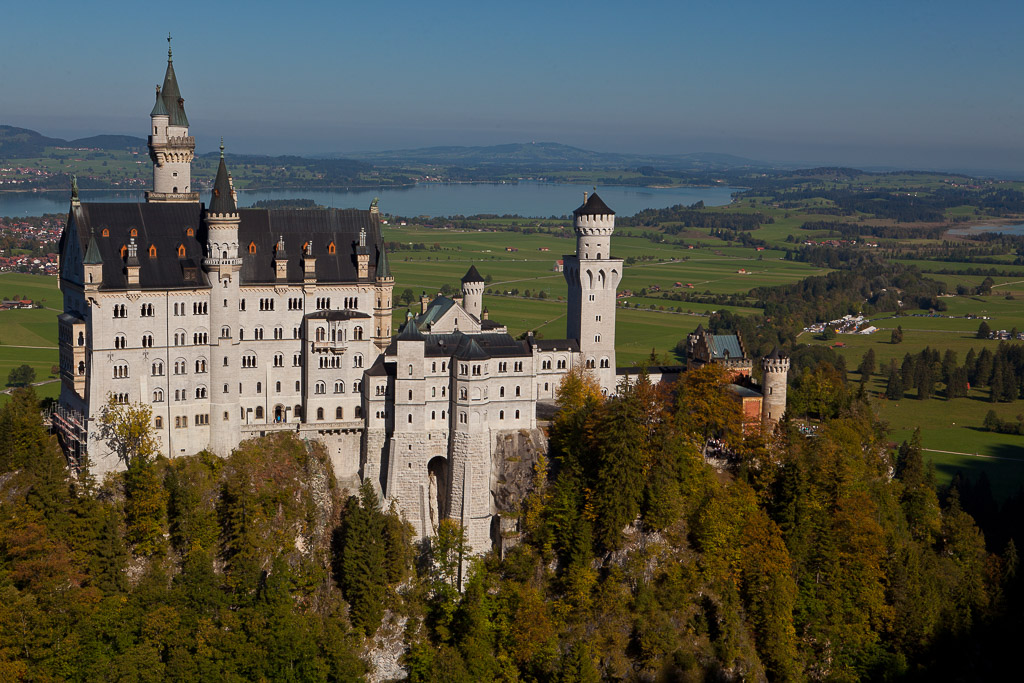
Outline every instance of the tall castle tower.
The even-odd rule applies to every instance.
[[[151,113],[151,124],[148,145],[150,156],[153,162],[153,190],[146,193],[146,202],[199,202],[199,196],[191,187],[191,163],[194,157],[195,138],[188,133],[189,124],[184,108],[184,102],[178,86],[173,66],[170,42],[171,38],[168,34],[168,61],[163,84],[156,91],[156,101]]]
[[[224,386],[228,391],[215,390],[211,392],[210,449],[217,454],[226,457],[239,442],[240,417],[239,412],[239,394],[233,391],[239,359],[239,283],[242,264],[238,248],[240,219],[224,158],[224,148],[222,140],[220,162],[210,202],[204,217],[207,228],[206,251],[203,266],[217,294],[209,303],[211,343],[210,374],[211,386],[217,388]]]
[[[471,265],[471,267],[463,277],[461,281],[461,289],[463,296],[463,308],[478,321],[482,320],[482,297],[486,284],[484,279],[475,267],[475,265]]]
[[[763,359],[762,366],[764,372],[763,381],[762,421],[765,425],[772,426],[783,418],[786,408],[787,384],[787,377],[790,364],[790,359],[782,355],[776,347],[770,354]]]
[[[564,274],[569,287],[567,322],[567,337],[578,341],[585,366],[593,371],[605,393],[614,393],[616,378],[615,333],[616,291],[622,276],[623,260],[612,258],[610,242],[615,225],[615,214],[594,192],[574,213],[574,227],[577,237],[576,254],[563,256]]]

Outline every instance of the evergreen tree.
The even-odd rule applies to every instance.
[[[916,379],[915,384],[917,391],[917,400],[925,400],[930,399],[934,391],[934,376],[932,364],[926,360],[917,363],[916,370]]]
[[[975,374],[971,381],[972,384],[980,387],[988,386],[992,378],[994,365],[994,358],[992,352],[987,348],[983,348],[981,352],[978,354],[975,366]]]
[[[891,333],[890,340],[890,344],[900,344],[903,340],[903,333],[902,326],[897,326],[897,328],[893,329]]]
[[[861,384],[865,384],[876,371],[876,362],[874,349],[869,349],[863,356],[860,364],[858,367],[858,371],[861,377]]]
[[[886,392],[886,398],[890,400],[899,400],[903,398],[904,390],[901,374],[896,364],[894,359],[890,365],[888,376]]]
[[[982,321],[980,324],[976,334],[976,338],[981,339],[988,339],[991,333],[991,329],[986,321]]]
[[[350,618],[354,627],[362,629],[369,637],[377,630],[383,617],[387,559],[386,538],[386,525],[383,517],[380,513],[378,500],[369,482],[365,482],[360,489],[360,497],[351,496],[345,505],[336,545],[336,580],[350,606]]]

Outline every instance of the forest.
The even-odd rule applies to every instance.
[[[690,372],[675,386],[653,385],[644,378],[607,400],[586,372],[572,372],[559,391],[559,411],[549,427],[549,456],[538,465],[518,513],[519,543],[501,556],[481,548],[475,561],[456,522],[444,520],[429,543],[411,544],[411,529],[366,486],[359,491],[339,491],[323,449],[283,434],[245,442],[226,460],[205,453],[169,460],[155,457],[147,407],[110,405],[104,415],[105,434],[127,465],[126,472],[96,482],[85,469],[73,477],[42,421],[32,389],[18,389],[0,411],[0,680],[298,680],[346,681],[364,678],[387,638],[395,645],[396,676],[415,681],[449,681],[948,680],[998,677],[1010,660],[1024,605],[1015,543],[1024,515],[1024,494],[997,506],[984,479],[937,488],[916,439],[893,448],[856,386],[824,358],[805,364],[790,403],[820,420],[813,437],[785,422],[773,433],[744,427],[717,366]]]

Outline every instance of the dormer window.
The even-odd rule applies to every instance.
[[[302,248],[302,252],[306,255],[309,251],[309,245],[310,243],[308,241],[303,244]]]
[[[194,229],[190,227],[186,229],[186,236],[190,237],[194,236]]]
[[[133,237],[137,237],[138,235],[138,230],[134,228],[132,228],[130,232],[130,236]]]
[[[336,248],[334,242],[331,242],[328,246],[328,253],[331,254],[335,254],[336,252]]]
[[[178,248],[178,254],[179,258],[184,258],[186,255],[186,250],[183,244],[180,244]]]
[[[102,237],[109,237],[110,233],[108,228],[104,228],[101,233]]]
[[[152,258],[156,258],[157,254],[157,251],[155,245],[151,245],[149,249],[149,257]]]
[[[251,254],[255,254],[256,252],[256,246],[254,242],[250,242],[250,244],[248,248],[249,253]]]
[[[127,246],[123,245],[120,249],[120,254],[122,259],[124,259],[127,255]]]

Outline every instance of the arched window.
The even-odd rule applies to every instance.
[[[162,429],[163,427],[163,421],[161,416],[156,416],[154,419],[154,428],[157,429]]]
[[[149,249],[149,257],[152,258],[156,258],[157,254],[157,251],[155,245],[151,245]]]
[[[258,419],[263,419],[264,417],[264,411],[262,406],[257,406],[255,410],[255,418]]]
[[[501,398],[505,397],[505,389],[504,387],[500,387],[499,390],[499,398]]]
[[[248,245],[248,250],[250,254],[255,254],[256,252],[256,246],[254,242],[250,242],[249,247]]]
[[[328,246],[328,253],[331,254],[336,254],[336,249],[335,244],[332,240]]]
[[[521,411],[517,410],[515,412],[515,418],[518,419],[520,418],[520,412]]]
[[[345,389],[344,382],[339,380],[334,383],[334,393],[344,393]]]
[[[504,420],[504,411],[502,410],[500,411],[499,412],[499,420]]]
[[[262,393],[262,383],[257,381],[256,386],[256,393]]]
[[[121,258],[123,259],[126,257],[127,253],[127,247],[124,245],[122,245],[120,251]]]
[[[336,408],[336,419],[338,420],[342,420],[343,418],[343,408],[339,406],[339,407]]]
[[[520,386],[516,386],[515,389],[515,395],[516,397],[520,397],[521,395],[521,391]]]
[[[353,356],[353,367],[358,368],[363,368],[363,358],[361,354],[357,354]]]
[[[101,233],[102,238],[103,237],[108,237],[110,236],[110,232],[108,228],[104,228]]]
[[[184,258],[186,254],[186,250],[184,245],[180,244],[178,248],[178,254],[179,258]]]
[[[326,384],[322,381],[318,381],[315,385],[315,394],[326,394]]]
[[[324,411],[322,407],[318,408],[317,407],[316,419],[319,420],[323,420],[324,418]]]
[[[194,229],[190,227],[191,228],[187,228],[186,233],[187,236],[190,237],[194,236]]]
[[[413,421],[413,417],[411,413],[407,415],[407,421],[410,425]]]
[[[134,228],[133,227],[130,231],[130,236],[133,237],[137,237],[138,235],[138,230]]]
[[[162,402],[164,399],[164,395],[162,389],[156,389],[153,393],[153,402]]]
[[[353,330],[353,340],[363,340],[363,330],[361,326],[355,326]]]

